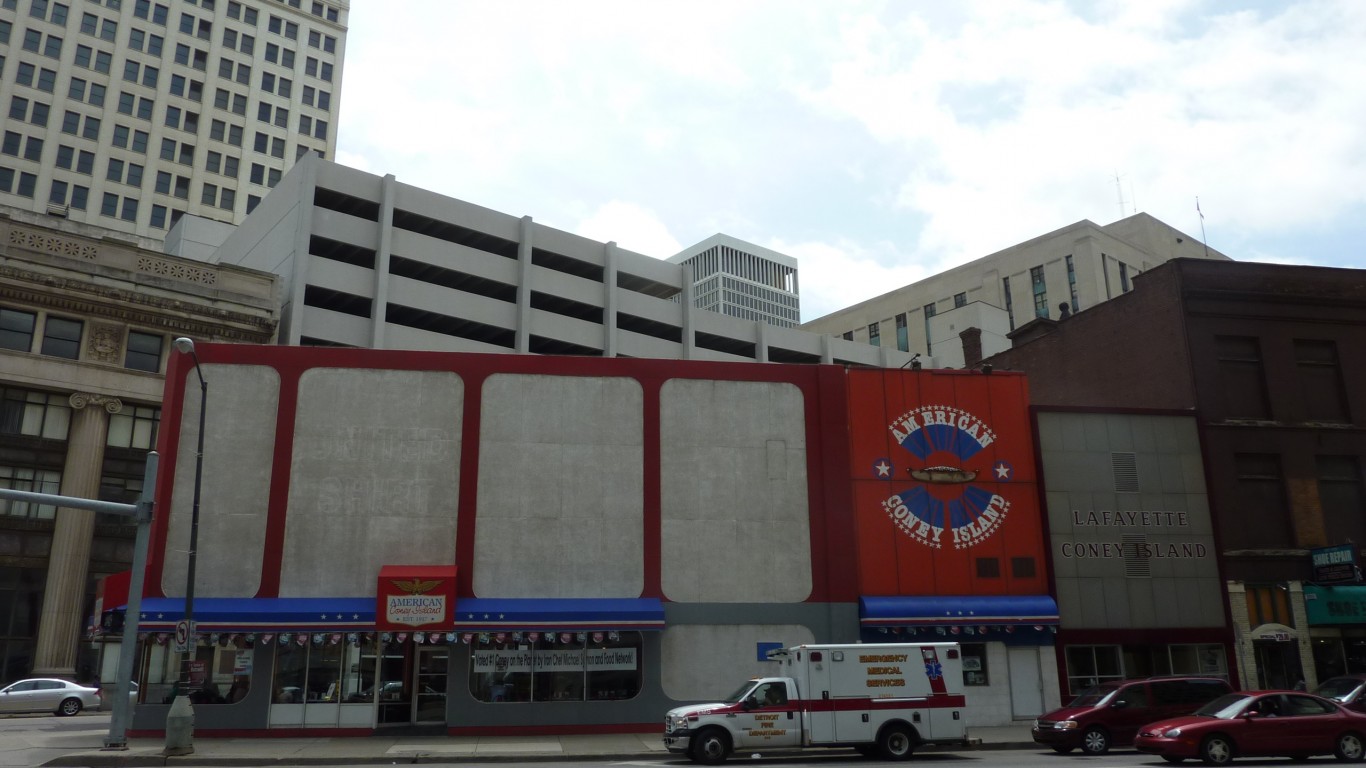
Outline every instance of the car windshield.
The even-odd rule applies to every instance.
[[[757,680],[750,680],[741,685],[737,690],[723,700],[725,703],[732,704],[739,703],[756,685]]]
[[[1342,702],[1347,700],[1362,684],[1361,680],[1354,678],[1340,677],[1329,679],[1316,688],[1313,692],[1317,695]]]
[[[1103,684],[1086,689],[1069,704],[1070,707],[1090,707],[1101,706],[1107,703],[1119,689],[1119,684]]]
[[[1195,715],[1223,719],[1231,719],[1239,714],[1254,697],[1247,694],[1230,693],[1213,700],[1196,710]]]

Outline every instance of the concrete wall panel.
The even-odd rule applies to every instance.
[[[380,566],[389,564],[436,565],[454,564],[464,383],[457,375],[446,372],[315,368],[301,376],[281,580],[281,595],[340,596],[373,595]],[[329,574],[325,583],[318,583],[318,574]]]
[[[800,390],[789,384],[675,379],[665,383],[661,391],[662,583],[666,597],[685,602],[801,602],[810,595],[812,580],[804,405]]]
[[[260,584],[280,381],[273,367],[205,364],[202,372],[208,384],[203,472],[197,544],[196,597],[254,597]],[[172,508],[168,528],[162,588],[167,596],[185,595],[200,409],[199,380],[192,370],[188,375],[179,446],[177,450]],[[213,472],[212,467],[231,467],[231,471]]]
[[[643,536],[643,392],[633,379],[499,374],[489,377],[484,386],[481,416],[479,491],[474,552],[473,590],[479,597],[639,597],[644,587]]]
[[[758,660],[757,649],[759,642],[781,643],[785,647],[816,642],[813,633],[804,625],[751,625],[688,625],[671,627],[663,632],[661,647],[661,678],[663,691],[667,697],[676,701],[716,701],[729,694],[744,681],[750,677],[780,674],[779,663]]]

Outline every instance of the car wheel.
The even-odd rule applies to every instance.
[[[1052,749],[1055,753],[1060,754],[1068,754],[1072,752],[1074,748],[1066,746],[1053,746]]]
[[[731,750],[731,744],[729,736],[725,731],[719,728],[712,727],[702,730],[693,740],[691,755],[695,761],[708,765],[717,765],[723,763],[729,755]]]
[[[1208,737],[1201,743],[1200,754],[1202,759],[1206,764],[1217,765],[1227,764],[1232,759],[1234,750],[1231,740],[1223,735],[1217,734]]]
[[[1366,755],[1366,744],[1360,734],[1353,732],[1341,734],[1336,740],[1334,754],[1339,761],[1350,762],[1360,762]]]
[[[82,704],[80,700],[76,698],[67,698],[61,702],[57,710],[58,716],[73,716],[79,713],[82,709]]]
[[[1084,732],[1081,739],[1081,750],[1088,755],[1102,755],[1109,751],[1110,744],[1108,732],[1098,727],[1091,727]]]
[[[908,760],[912,755],[915,744],[911,731],[907,727],[900,725],[891,725],[884,729],[879,736],[878,742],[879,750],[884,759],[891,760]]]
[[[1169,763],[1175,764],[1183,762],[1185,758],[1176,756],[1167,755],[1163,756],[1163,760]]]

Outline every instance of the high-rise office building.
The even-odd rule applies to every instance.
[[[0,131],[0,203],[65,218],[160,242],[184,212],[237,224],[300,157],[308,153],[334,157],[349,0],[6,0],[0,0]]]
[[[692,268],[695,306],[734,317],[765,322],[780,327],[793,328],[800,322],[800,309],[796,259],[780,253],[718,233],[670,257],[668,261]]]

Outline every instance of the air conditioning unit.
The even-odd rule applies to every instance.
[[[65,217],[68,215],[69,207],[66,205],[48,204],[47,209],[47,213],[50,215]]]

